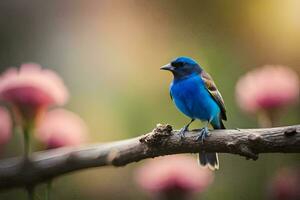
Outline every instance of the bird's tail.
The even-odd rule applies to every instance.
[[[202,166],[208,166],[209,168],[210,169],[214,171],[214,170],[218,170],[219,168],[218,154],[216,153],[207,153],[203,151],[199,153],[199,164]]]
[[[216,153],[207,153],[204,151],[203,151],[199,153],[199,164],[203,166],[207,166],[212,170],[217,170],[219,169],[219,165],[218,154]],[[212,123],[213,128],[216,129],[225,129],[225,127],[222,121],[223,120],[220,120],[218,125],[215,125]]]

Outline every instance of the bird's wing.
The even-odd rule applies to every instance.
[[[170,90],[169,94],[172,101],[173,99],[173,97]]]
[[[202,71],[200,75],[205,84],[206,88],[216,102],[219,106],[221,110],[221,117],[223,120],[227,120],[225,104],[224,105],[224,101],[213,80],[210,75],[203,70]]]

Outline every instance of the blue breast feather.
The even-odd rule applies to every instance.
[[[208,121],[219,122],[220,108],[207,90],[205,86],[204,82],[198,74],[194,74],[184,79],[175,80],[171,83],[170,88],[170,92],[172,96],[174,102],[177,108],[183,113],[189,117],[194,119],[198,119],[204,121]]]

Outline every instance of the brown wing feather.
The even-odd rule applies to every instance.
[[[221,110],[221,117],[223,120],[227,120],[225,104],[224,105],[224,101],[213,80],[210,75],[203,70],[201,73],[201,77],[203,80],[205,84],[208,91],[219,106]]]

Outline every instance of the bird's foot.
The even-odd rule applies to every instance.
[[[179,133],[178,133],[182,140],[183,137],[184,139],[185,137],[185,132],[189,130],[188,129],[187,126],[184,126],[184,127],[180,129]]]
[[[210,137],[210,133],[207,127],[203,127],[205,128],[200,129],[200,132],[198,138],[197,136],[197,141],[201,141],[199,142],[204,143],[205,137],[206,139],[209,135]]]

